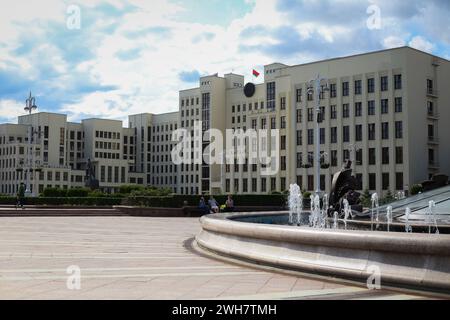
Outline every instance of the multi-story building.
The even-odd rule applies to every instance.
[[[174,142],[172,142],[172,132],[178,129],[178,112],[159,115],[147,114],[142,114],[129,116],[129,125],[130,129],[133,133],[136,144],[135,151],[134,149],[136,159],[134,168],[131,171],[141,176],[144,181],[131,181],[134,183],[143,184],[154,187],[171,189],[174,193],[178,193],[178,167],[172,163],[171,156],[171,152],[174,146]],[[129,153],[133,153],[132,149]]]
[[[40,193],[47,187],[57,187],[65,189],[85,186],[86,171],[88,160],[92,164],[96,177],[99,181],[101,190],[108,192],[115,192],[123,184],[137,182],[143,183],[142,177],[132,177],[134,161],[134,130],[123,128],[121,121],[94,119],[85,120],[80,123],[73,123],[67,122],[67,116],[53,113],[38,113],[19,117],[18,124],[8,124],[0,125],[0,194],[15,194],[21,182],[25,183],[29,175],[30,191],[34,194]]]
[[[404,190],[438,172],[450,174],[449,128],[444,121],[450,120],[450,93],[444,88],[450,84],[450,61],[407,47],[399,48],[293,66],[277,63],[265,66],[265,82],[256,86],[254,94],[244,95],[244,78],[236,75],[215,76],[200,78],[200,88],[180,92],[181,124],[192,125],[192,109],[201,109],[200,116],[196,110],[194,119],[203,120],[205,128],[262,129],[280,129],[280,172],[272,176],[261,176],[261,165],[226,165],[223,173],[218,166],[203,167],[201,171],[189,171],[196,175],[200,174],[201,192],[224,193],[267,193],[287,190],[290,183],[296,182],[305,190],[315,191],[314,176],[316,171],[314,158],[316,114],[316,102],[309,88],[309,82],[319,74],[328,79],[329,91],[323,90],[320,95],[320,146],[324,166],[320,170],[320,189],[330,192],[333,173],[339,170],[345,160],[353,160],[355,174],[359,182],[359,190],[367,189],[384,195],[387,191]],[[193,98],[196,103],[193,108],[190,102]],[[328,85],[323,81],[323,89]]]
[[[133,183],[150,186],[170,188],[181,194],[224,193],[267,193],[287,190],[290,183],[297,182],[304,190],[313,191],[317,163],[314,159],[316,124],[319,118],[319,138],[323,164],[320,169],[320,188],[330,192],[333,174],[339,170],[345,160],[352,160],[360,191],[367,189],[380,194],[408,189],[411,185],[427,180],[432,174],[441,173],[450,174],[450,129],[446,122],[450,120],[450,91],[444,89],[450,85],[450,61],[407,47],[393,49],[293,66],[276,63],[264,67],[264,82],[244,93],[244,76],[232,74],[201,77],[197,88],[179,91],[179,112],[159,115],[147,114],[129,116],[129,128],[123,128],[120,121],[90,119],[79,124],[67,123],[66,116],[44,113],[20,117],[17,125],[0,125],[0,161],[1,193],[15,193],[26,172],[16,171],[25,165],[29,131],[33,128],[32,141],[33,159],[43,169],[34,180],[35,191],[48,186],[72,187],[83,186],[87,160],[91,159],[102,190],[113,192],[123,183]],[[202,135],[210,129],[218,129],[226,138],[225,129],[279,129],[280,170],[272,176],[262,176],[262,166],[246,159],[245,164],[207,165],[200,155],[209,143],[210,137],[206,137],[201,145],[192,144],[192,158],[201,160],[177,166],[172,163],[171,152],[175,145],[171,132],[182,127],[193,135]],[[319,102],[310,89],[310,80],[316,78],[318,74],[329,80],[322,83]],[[316,115],[317,101],[321,111]],[[202,127],[195,127],[198,121],[202,121]]]

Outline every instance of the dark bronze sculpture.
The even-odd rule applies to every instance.
[[[88,159],[86,170],[86,177],[85,179],[86,183],[85,185],[92,190],[96,190],[99,189],[99,182],[95,177],[94,167],[93,167],[90,159]]]
[[[334,175],[333,179],[332,186],[329,203],[330,205],[329,213],[328,211],[329,216],[333,216],[334,212],[341,214],[344,207],[343,202],[345,198],[348,201],[353,211],[359,212],[363,212],[363,206],[361,205],[360,196],[362,195],[354,190],[357,188],[357,182],[356,178],[352,175],[352,171],[351,167],[352,163],[350,160],[347,160],[342,169]]]

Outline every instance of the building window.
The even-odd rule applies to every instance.
[[[395,124],[395,133],[396,139],[402,139],[403,137],[403,122],[401,121],[396,121]]]
[[[271,119],[271,129],[276,129],[276,119],[277,118],[273,117]]]
[[[362,149],[358,149],[356,152],[356,162],[355,164],[359,166],[363,165],[363,154]]]
[[[389,178],[389,173],[382,173],[382,188],[384,191],[389,190],[390,183]]]
[[[403,174],[402,172],[398,172],[397,174],[396,172],[396,190],[403,190],[404,188]]]
[[[389,148],[387,147],[383,147],[382,150],[382,164],[385,165],[389,164],[390,160],[389,162]]]
[[[355,128],[355,141],[362,141],[363,137],[363,130],[362,125],[356,125]]]
[[[342,96],[349,96],[349,82],[343,82],[342,85]]]
[[[385,140],[389,139],[389,123],[385,122],[383,123],[382,124],[382,139]]]
[[[286,161],[286,156],[281,156],[281,171],[286,171],[287,166]]]
[[[362,93],[362,81],[360,80],[356,80],[355,83],[355,95],[361,95]]]
[[[301,123],[302,121],[302,111],[303,110],[300,109],[296,110],[296,115],[297,123]]]
[[[375,140],[375,132],[376,134],[375,128],[375,124],[368,124],[368,140],[372,140],[371,141]]]
[[[344,143],[349,142],[350,142],[350,127],[348,126],[343,126],[343,141]]]
[[[338,159],[337,150],[332,150],[331,153],[331,166],[333,167],[337,167],[338,165]]]
[[[332,127],[330,131],[330,140],[332,144],[335,143],[337,143],[337,127]]]
[[[362,102],[356,102],[355,105],[355,117],[361,117],[362,115]]]
[[[313,145],[314,143],[314,130],[312,129],[308,129],[308,145]]]
[[[373,78],[369,78],[367,83],[368,89],[368,93],[374,93],[375,91],[375,79]]]
[[[369,190],[376,190],[376,174],[372,173],[370,173],[369,176]]]
[[[397,113],[401,113],[402,111],[402,97],[398,97],[396,98],[395,99],[395,112]]]
[[[396,147],[396,164],[403,164],[403,147]]]
[[[282,150],[286,150],[286,136],[281,136],[280,139],[280,149]]]
[[[386,76],[382,76],[381,79],[381,91],[387,91],[388,89],[388,77]]]
[[[280,127],[281,129],[285,129],[286,127],[286,117],[284,116],[283,115],[280,119]]]
[[[300,88],[296,90],[296,102],[298,103],[302,102],[302,89]]]
[[[394,89],[397,90],[401,90],[402,88],[402,75],[400,74],[398,75],[394,75]]]
[[[308,191],[313,191],[314,189],[314,176],[310,175],[308,175]]]
[[[297,130],[296,140],[297,146],[302,146],[302,130]]]
[[[331,116],[330,114],[331,119],[337,119],[337,106],[335,105],[331,105]]]
[[[302,168],[303,164],[302,153],[297,153],[297,157],[296,161],[297,159],[296,164],[298,169]]]
[[[286,97],[281,97],[280,102],[280,108],[281,110],[285,110],[286,108]]]
[[[343,118],[349,118],[350,114],[350,109],[349,104],[343,104]]]
[[[336,98],[337,96],[337,86],[334,82],[333,84],[330,84],[330,97],[332,98]]]
[[[308,108],[308,122],[312,122],[314,119],[314,112],[313,108]]]
[[[267,84],[267,109],[269,110],[273,110],[275,109],[275,105],[276,87],[275,82],[270,82],[268,83]]]
[[[382,99],[381,102],[381,113],[383,114],[387,114],[389,112],[388,99]]]
[[[368,102],[368,115],[371,116],[375,115],[375,101],[373,100],[369,101]]]
[[[369,165],[375,165],[376,163],[376,149],[374,148],[369,148]]]
[[[261,178],[261,192],[265,193],[266,191],[267,193],[267,185],[266,178]]]
[[[326,132],[325,128],[320,128],[319,133],[320,131],[320,144],[324,144],[326,143],[325,140],[326,139],[325,136]]]

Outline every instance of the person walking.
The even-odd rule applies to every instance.
[[[22,207],[20,208],[25,209],[24,207],[25,203],[25,187],[23,183],[20,184],[17,194],[17,203],[16,208]]]

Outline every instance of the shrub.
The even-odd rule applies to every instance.
[[[45,188],[42,194],[43,197],[66,197],[67,195],[67,190],[62,189],[58,188]]]
[[[413,185],[410,189],[410,194],[413,196],[423,192],[423,190],[424,190],[422,185],[420,184],[417,184]]]
[[[306,199],[310,199],[311,195],[312,195],[311,192],[304,192],[303,194],[303,198]]]
[[[67,197],[79,198],[84,197],[88,197],[88,196],[91,191],[90,189],[82,188],[72,188],[74,189],[69,189],[67,192]]]
[[[130,194],[134,191],[142,190],[145,188],[141,185],[122,185],[119,190],[119,193],[122,194],[126,194],[126,195]]]

